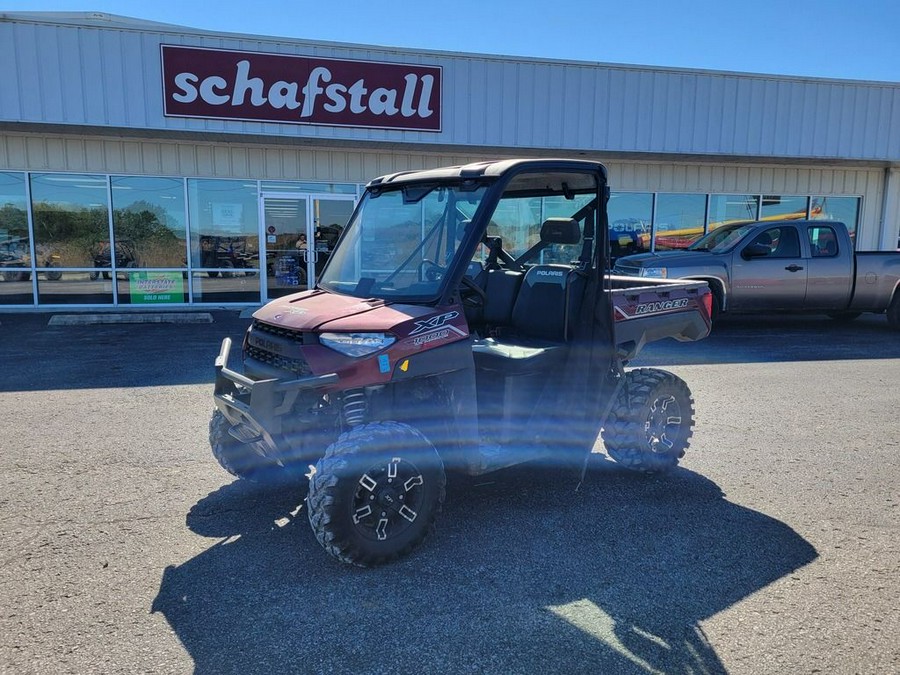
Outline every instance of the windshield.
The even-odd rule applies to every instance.
[[[395,188],[368,190],[319,281],[319,286],[334,292],[365,298],[402,299],[412,301],[434,298],[438,294],[444,273],[465,233],[465,229],[488,189],[485,185],[463,188],[458,185],[414,184]]]
[[[730,250],[749,232],[755,227],[755,223],[749,222],[745,223],[737,223],[720,227],[710,232],[690,245],[686,250],[703,251],[707,251],[715,253],[722,253]]]

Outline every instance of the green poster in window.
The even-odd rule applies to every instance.
[[[132,304],[154,304],[181,303],[185,302],[184,285],[184,280],[181,272],[135,272],[129,274],[129,291]]]

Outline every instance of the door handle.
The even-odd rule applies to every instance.
[[[804,269],[803,266],[795,265],[797,264],[793,264],[786,267],[784,268],[788,271],[792,272],[796,272]]]

